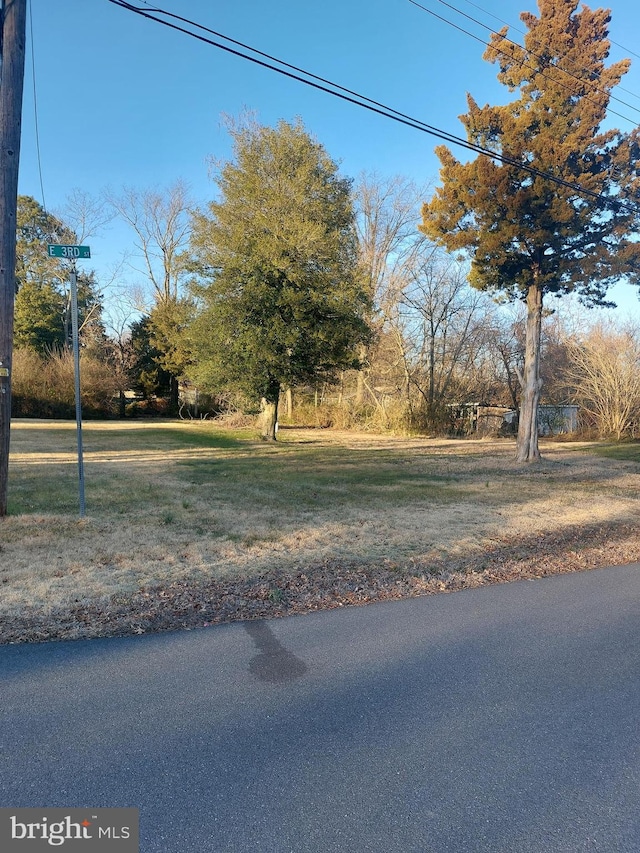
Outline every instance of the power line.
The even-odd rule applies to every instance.
[[[640,59],[640,54],[630,49],[611,39],[610,40],[611,44],[613,44],[620,48],[627,53],[631,53],[634,56]]]
[[[409,0],[410,3],[426,13],[454,28],[484,45],[489,46],[488,42],[424,6],[416,0]],[[544,78],[567,90],[572,94],[579,95],[575,87],[564,83],[528,64],[521,62],[523,67],[538,73]],[[471,21],[493,32],[491,27],[466,14],[444,0],[436,0]],[[553,68],[569,76],[582,83],[590,82],[556,65],[548,64],[549,69]],[[594,91],[605,95],[639,112],[640,108],[635,107],[602,90],[592,87]],[[534,52],[523,47],[511,39],[505,37],[505,40],[534,57],[541,60],[544,59]],[[638,122],[608,107],[609,112],[636,126]],[[497,51],[506,57],[513,58],[511,54],[496,47]],[[588,101],[597,105],[597,102],[586,95],[581,95]]]
[[[635,214],[640,213],[640,208],[623,200],[606,196],[522,162],[505,154],[501,154],[469,141],[401,112],[351,90],[285,62],[191,20],[156,7],[145,10],[124,0],[106,0],[111,3],[162,25],[273,71],[382,116],[478,154],[517,168],[535,177],[539,177],[571,190],[584,197],[589,198],[607,207],[624,208]],[[228,45],[222,44],[169,21],[156,17],[152,13],[160,14],[180,21],[257,54],[252,56]]]
[[[161,9],[156,8],[145,11],[123,0],[109,0],[107,1],[204,42],[303,83],[354,104],[433,135],[445,141],[462,146],[476,153],[484,153],[500,159],[501,155],[490,152],[482,147],[412,117],[349,89],[256,49],[195,22]],[[224,45],[158,18],[153,17],[149,12],[156,12],[182,21],[234,44],[279,64],[282,68],[277,67]],[[303,73],[309,80],[298,75]]]
[[[377,107],[411,123],[415,122],[422,125],[435,135],[441,134],[440,138],[446,141],[456,142],[476,151],[477,146],[460,139],[449,133],[435,128],[383,104],[310,72],[284,61],[182,16],[157,8],[149,8],[148,12],[155,12],[186,23],[271,61],[283,67],[278,68],[208,39],[190,31],[153,17],[144,10],[137,8],[125,0],[108,0],[115,4],[184,33],[213,46],[217,47],[311,86],[369,109]],[[303,74],[310,79],[303,79],[294,74],[287,73],[284,68]],[[353,101],[351,97],[344,97],[340,92],[367,102],[371,107],[359,101]],[[334,89],[329,89],[322,85],[316,85],[310,81],[315,80]],[[147,5],[146,0],[139,0]]]
[[[40,145],[37,94],[35,62],[35,45],[33,33],[32,1],[28,3],[31,52],[32,79],[33,89],[34,119],[34,128],[38,169],[43,208],[46,211],[46,205],[43,180]]]

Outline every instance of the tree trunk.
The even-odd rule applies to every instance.
[[[280,386],[278,382],[273,382],[261,402],[262,410],[262,415],[261,419],[262,425],[262,438],[267,441],[277,441],[277,422],[278,406],[280,391]]]
[[[170,375],[169,384],[169,407],[172,415],[177,415],[179,410],[179,383],[177,377],[173,375]]]
[[[428,399],[429,406],[432,408],[435,400],[435,336],[433,332],[430,337],[429,348],[429,376]]]
[[[527,294],[527,311],[525,359],[517,442],[517,454],[516,458],[518,462],[534,462],[540,459],[538,443],[538,407],[541,387],[540,370],[540,356],[543,292],[541,287],[535,284],[529,287]]]
[[[356,378],[356,392],[354,400],[355,407],[359,408],[363,405],[364,401],[365,391],[365,376],[363,370],[358,370]]]
[[[356,408],[363,406],[365,399],[365,375],[364,368],[361,367],[357,372],[356,385],[356,392],[354,402]],[[366,345],[360,345],[358,352],[358,357],[362,365],[366,361],[368,352]]]

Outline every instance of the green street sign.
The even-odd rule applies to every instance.
[[[48,244],[48,256],[76,260],[74,259],[90,258],[90,247],[86,246],[53,244]]]

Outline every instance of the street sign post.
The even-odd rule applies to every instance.
[[[49,257],[68,259],[72,261],[70,273],[70,284],[72,327],[72,342],[74,361],[75,395],[77,434],[79,501],[79,510],[81,519],[85,516],[85,499],[82,430],[79,345],[78,324],[77,274],[75,260],[90,258],[90,250],[89,246],[55,244],[47,244],[47,253]]]
[[[80,259],[86,259],[90,258],[90,248],[87,246],[55,244],[48,244],[48,256],[73,260]]]

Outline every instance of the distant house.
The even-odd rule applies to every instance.
[[[538,429],[539,435],[554,435],[574,433],[577,429],[578,423],[578,405],[538,405]],[[504,417],[505,424],[512,425],[515,430],[517,423],[517,411],[509,410]]]
[[[450,406],[455,430],[458,434],[484,436],[516,433],[518,413],[515,409],[502,406],[491,406],[478,403],[467,403]],[[571,433],[577,430],[578,405],[540,405],[538,409],[538,426],[540,435],[554,435]]]
[[[504,417],[511,411],[508,407],[500,406],[491,406],[474,402],[459,404],[450,405],[452,423],[455,433],[459,435],[470,435],[474,434],[480,436],[495,435],[499,433],[504,425]]]

